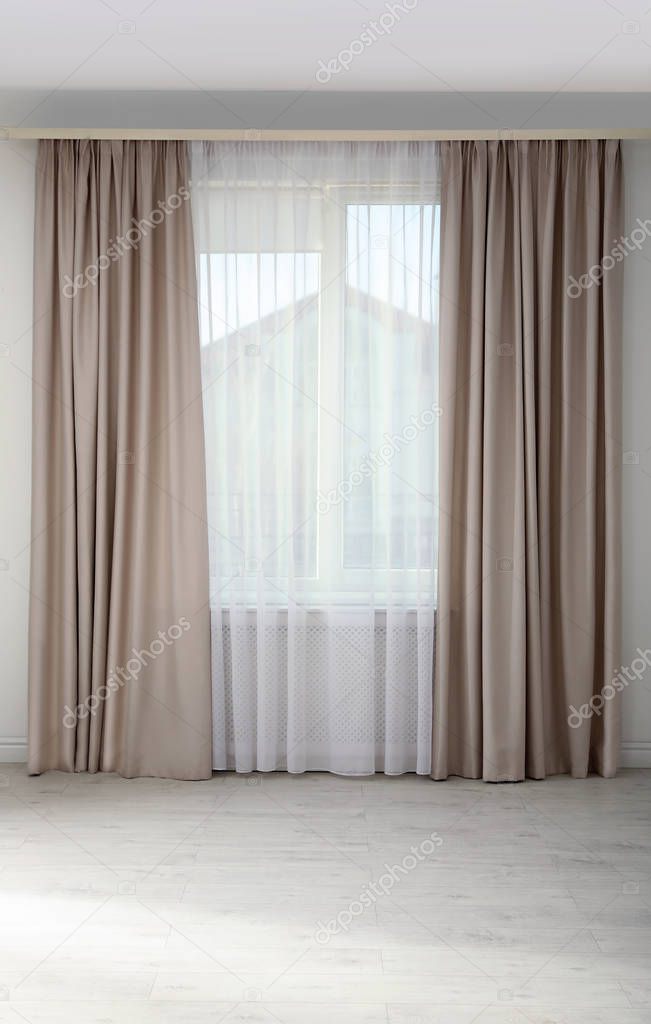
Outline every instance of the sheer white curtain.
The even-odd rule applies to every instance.
[[[437,146],[430,143],[251,143],[197,143],[193,149],[193,202],[200,300],[211,564],[214,724],[214,768],[242,770],[326,770],[348,774],[429,772],[436,565],[438,245],[439,241]]]

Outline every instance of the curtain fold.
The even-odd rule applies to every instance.
[[[116,771],[127,777],[147,775],[183,779],[209,778],[211,771],[211,709],[205,470],[196,290],[186,144],[171,142],[100,142],[83,140],[39,143],[36,202],[33,455],[29,703],[29,771]]]
[[[429,143],[237,143],[195,143],[192,172],[205,399],[213,652],[214,768],[239,770],[325,770],[348,774],[430,772],[436,540],[436,476],[439,193],[437,147]]]
[[[611,682],[619,664],[619,562],[621,263],[620,151],[618,142],[451,142],[443,144],[442,171],[440,386],[440,539],[432,774],[437,780],[453,774],[497,782],[558,773],[614,775],[619,741],[618,705]]]

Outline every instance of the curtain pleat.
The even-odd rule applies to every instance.
[[[185,143],[98,141],[40,142],[36,199],[33,456],[29,714],[29,771],[116,771],[128,777],[208,778],[211,772],[211,708],[205,467],[194,253]]]
[[[498,782],[565,772],[584,777],[591,769],[607,776],[615,774],[619,741],[618,704],[611,681],[619,666],[619,550],[621,253],[611,257],[621,233],[621,159],[617,142],[449,142],[442,150],[440,345],[440,527],[432,775],[439,780],[452,774]]]

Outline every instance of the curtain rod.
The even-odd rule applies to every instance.
[[[288,141],[382,141],[507,140],[536,140],[651,139],[651,128],[607,129],[515,129],[403,130],[305,129],[287,130],[265,129],[164,129],[103,128],[49,129],[10,127],[0,128],[0,139],[78,139],[123,140]]]

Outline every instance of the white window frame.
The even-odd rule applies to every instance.
[[[349,205],[399,205],[439,206],[439,195],[424,195],[421,187],[407,183],[397,190],[395,184],[372,186],[373,195],[369,196],[369,187],[331,184],[322,185],[324,235],[323,248],[301,250],[320,254],[320,280],[318,301],[317,456],[317,491],[324,495],[335,489],[343,477],[343,456],[345,404],[344,370],[345,340],[344,320],[345,312],[347,210]],[[366,569],[344,568],[344,505],[341,501],[324,516],[317,512],[316,549],[316,577],[294,577],[295,592],[308,607],[320,607],[320,597],[327,598],[325,603],[346,606],[368,604],[368,581],[381,575],[390,581],[386,594],[373,587],[374,598],[380,609],[395,594],[415,605],[422,603],[424,593],[436,593],[436,564],[430,569]],[[287,577],[266,577],[278,593],[278,605],[286,604]],[[251,573],[251,586],[239,592],[239,596],[250,595],[253,605],[256,597],[256,576]],[[436,526],[435,490],[430,494]],[[211,310],[211,298],[209,294],[207,305]],[[200,255],[213,255],[213,250]]]
[[[343,480],[345,419],[345,338],[344,323],[345,309],[347,209],[349,205],[400,205],[396,200],[396,185],[374,186],[372,198],[366,186],[325,186],[336,192],[335,201],[326,204],[326,229],[321,261],[322,282],[320,296],[318,351],[319,355],[319,393],[318,427],[319,451],[317,482],[319,493],[326,494]],[[315,593],[327,589],[328,597],[345,604],[367,600],[369,576],[385,575],[390,582],[390,591],[383,594],[374,588],[376,600],[388,599],[390,593],[399,593],[414,600],[425,590],[436,590],[436,564],[430,569],[357,569],[344,567],[344,505],[341,501],[324,516],[319,516],[317,532],[317,578],[301,578],[311,583]],[[400,190],[400,199],[406,205],[439,206],[439,197],[424,196],[420,186],[405,184]],[[333,560],[338,572],[328,574],[326,588],[321,568],[325,561]],[[335,351],[325,342],[332,337],[339,339]],[[428,497],[432,500],[434,520],[436,495],[434,489]],[[322,287],[337,280],[337,288]]]

